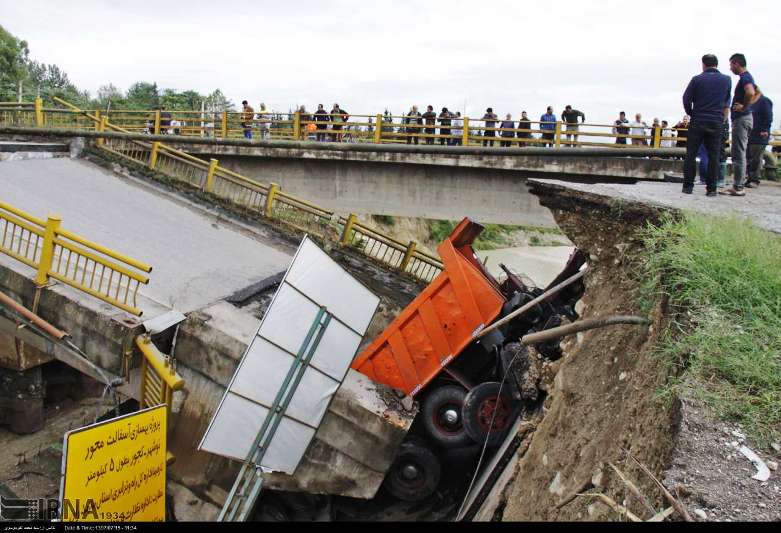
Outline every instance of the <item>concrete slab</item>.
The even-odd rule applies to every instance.
[[[62,216],[64,228],[153,266],[150,284],[141,290],[142,295],[165,306],[188,312],[205,306],[286,268],[291,258],[289,251],[263,242],[255,235],[239,231],[235,226],[201,211],[176,202],[131,180],[124,179],[83,160],[51,159],[45,160],[11,161],[0,163],[0,199],[41,218],[52,212]],[[151,311],[160,312],[159,306],[152,306]],[[155,316],[145,311],[145,319]]]
[[[679,209],[690,209],[707,214],[716,215],[732,214],[751,219],[760,227],[781,234],[781,184],[764,181],[759,189],[746,189],[746,197],[719,196],[714,198],[706,198],[704,185],[696,183],[693,196],[681,193],[682,184],[647,182],[640,182],[631,185],[611,184],[587,184],[550,180],[541,180],[531,179],[528,184],[540,183],[546,186],[554,186],[630,201],[637,201],[653,205]]]

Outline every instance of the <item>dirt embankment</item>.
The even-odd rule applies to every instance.
[[[673,444],[674,408],[656,395],[666,378],[665,371],[650,354],[666,320],[662,304],[657,302],[649,312],[643,313],[637,298],[636,259],[645,252],[636,231],[648,221],[658,219],[660,211],[638,204],[612,203],[584,193],[539,190],[542,204],[550,208],[567,237],[588,254],[591,270],[586,279],[586,293],[577,308],[583,319],[615,314],[646,314],[652,322],[650,327],[623,326],[591,331],[566,340],[553,387],[544,405],[544,416],[517,467],[514,480],[507,488],[502,520],[609,520],[619,518],[614,511],[588,497],[575,497],[579,492],[601,492],[620,504],[627,498],[627,488],[611,467],[610,462],[634,480],[656,510],[667,507],[655,485],[628,457],[627,452],[658,474],[663,470]],[[646,517],[650,512],[635,502],[628,507],[637,514]]]

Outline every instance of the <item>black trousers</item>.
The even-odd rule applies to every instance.
[[[697,165],[696,160],[700,146],[704,144],[708,155],[708,174],[706,186],[708,192],[715,192],[717,188],[717,183],[719,176],[719,150],[721,142],[723,123],[716,121],[702,121],[692,120],[687,130],[686,156],[684,162],[684,188],[693,188]]]
[[[483,136],[486,137],[495,137],[495,131],[491,130],[492,131],[485,131]],[[482,144],[484,146],[489,146],[489,144],[492,148],[494,145],[494,141],[492,140],[484,140]]]

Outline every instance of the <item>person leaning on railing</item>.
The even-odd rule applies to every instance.
[[[577,145],[579,128],[578,119],[580,116],[582,123],[586,120],[585,116],[581,111],[573,109],[571,105],[567,105],[564,112],[562,114],[562,120],[564,121],[566,128],[566,136],[568,143],[571,139],[575,142],[569,143],[573,148]]]

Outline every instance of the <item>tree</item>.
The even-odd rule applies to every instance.
[[[145,82],[137,82],[128,89],[126,96],[127,107],[131,109],[152,109],[160,105],[160,96],[156,82],[151,83]]]
[[[27,65],[29,53],[27,42],[17,38],[0,26],[0,101],[16,100],[20,95],[20,90],[21,86],[28,76]]]
[[[127,106],[125,96],[123,92],[111,83],[104,85],[98,89],[96,102],[100,108],[104,109],[108,107],[117,108],[122,108]]]
[[[205,106],[207,111],[212,112],[235,111],[234,104],[224,96],[220,89],[217,89],[205,98]]]

